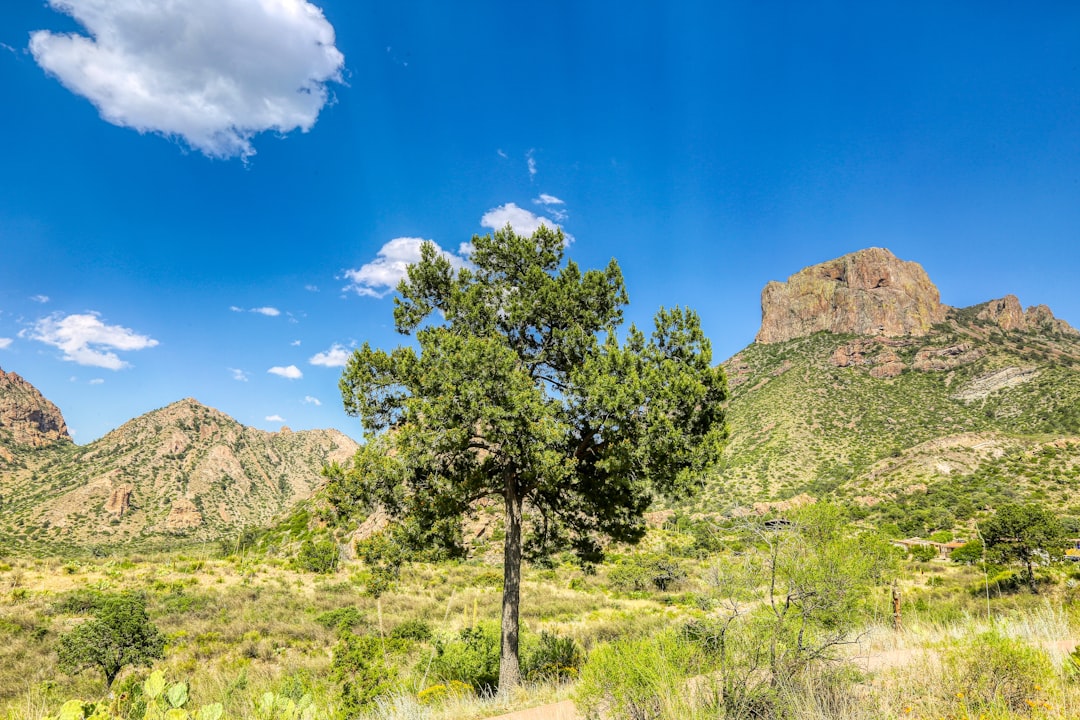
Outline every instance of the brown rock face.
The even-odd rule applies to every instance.
[[[788,278],[787,282],[769,282],[762,292],[762,325],[756,338],[756,342],[767,343],[780,342],[822,331],[885,336],[926,335],[933,324],[944,321],[947,308],[941,304],[939,292],[920,265],[898,259],[887,249],[869,248],[803,270]]]
[[[1047,305],[1036,305],[1023,310],[1017,297],[1010,294],[1000,299],[992,300],[983,305],[976,317],[981,320],[988,320],[998,325],[1005,331],[1015,330],[1058,333],[1066,335],[1080,335],[1079,331],[1069,325],[1066,321],[1056,318]]]
[[[114,488],[105,504],[105,511],[117,517],[121,517],[130,510],[130,504],[131,497],[134,487],[129,484],[125,484],[118,487]]]
[[[55,405],[42,396],[36,388],[17,374],[6,372],[0,369],[0,428],[10,431],[12,440],[15,444],[33,447],[38,447],[60,441],[71,441],[63,416]]]

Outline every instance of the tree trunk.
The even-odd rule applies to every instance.
[[[507,483],[505,499],[506,521],[504,548],[504,578],[502,603],[500,665],[499,682],[499,695],[506,695],[519,685],[521,680],[519,653],[519,620],[520,586],[522,554],[521,534],[522,514],[522,500],[518,495],[517,481],[511,480]]]

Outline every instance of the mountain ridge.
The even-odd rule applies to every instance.
[[[4,511],[0,526],[0,544],[21,547],[56,544],[75,546],[145,544],[215,540],[249,526],[266,524],[271,518],[310,496],[322,482],[321,470],[325,463],[350,459],[358,444],[337,430],[290,431],[287,427],[273,433],[245,426],[226,414],[188,397],[132,419],[87,445],[79,446],[61,437],[45,443],[45,435],[0,458],[0,490]],[[20,378],[21,384],[11,380],[6,387],[19,389],[21,394],[0,391],[0,414],[33,387]]]

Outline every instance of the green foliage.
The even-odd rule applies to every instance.
[[[391,638],[398,639],[420,641],[426,641],[432,639],[432,631],[430,626],[426,621],[419,619],[409,619],[394,627],[390,634]]]
[[[581,671],[581,678],[574,692],[575,703],[588,720],[610,717],[649,720],[689,715],[678,712],[684,704],[686,678],[701,669],[695,665],[698,658],[692,646],[669,632],[649,638],[617,641],[594,649]]]
[[[694,311],[660,309],[650,338],[631,325],[620,344],[619,326],[627,296],[618,264],[582,273],[574,262],[564,262],[564,236],[543,225],[530,237],[518,236],[509,226],[491,236],[473,237],[470,267],[457,269],[428,242],[399,286],[394,315],[398,332],[415,335],[416,343],[386,352],[364,344],[351,358],[340,382],[346,411],[361,417],[369,438],[349,469],[331,468],[332,499],[343,513],[379,506],[401,521],[407,535],[420,540],[450,539],[481,498],[496,498],[505,511],[503,664],[507,691],[519,681],[518,619],[522,557],[544,558],[569,547],[586,563],[599,560],[604,537],[636,542],[644,533],[643,513],[657,493],[684,496],[701,484],[704,472],[717,462],[726,433],[723,404],[727,394],[724,370],[712,366],[711,349]]]
[[[365,615],[354,606],[347,606],[326,611],[317,615],[315,619],[319,624],[329,629],[338,629],[351,630],[366,619]]]
[[[938,551],[934,546],[926,545],[914,545],[909,550],[909,555],[915,560],[921,562],[928,562],[938,556]]]
[[[575,679],[585,659],[584,653],[580,647],[572,638],[564,637],[546,632],[542,632],[536,645],[527,655],[523,665],[523,677],[532,682],[549,681],[563,681]]]
[[[298,568],[315,573],[330,573],[336,568],[338,556],[338,549],[336,543],[331,539],[322,539],[316,542],[309,538],[302,542],[295,561]]]
[[[390,689],[395,675],[394,669],[387,661],[383,644],[379,638],[371,635],[358,635],[348,631],[342,631],[333,650],[333,657],[331,665],[331,679],[340,685],[340,715],[344,718],[351,718],[368,708],[377,697]]]
[[[1027,644],[1019,639],[1006,636],[996,631],[988,631],[945,646],[942,665],[947,675],[948,687],[962,695],[969,706],[976,710],[1002,708],[1015,712],[1028,710],[1028,702],[1055,671],[1046,653]]]
[[[445,681],[458,681],[469,685],[478,693],[487,695],[493,693],[498,685],[500,664],[500,630],[496,623],[482,622],[476,625],[464,628],[454,638],[436,641],[436,656],[433,663],[433,669],[437,676]]]
[[[1054,513],[1040,505],[1011,503],[1000,506],[995,513],[981,528],[988,552],[1002,561],[1017,560],[1024,565],[1024,578],[1033,593],[1038,593],[1033,566],[1036,560],[1060,557],[1064,549],[1065,537],[1063,528]]]
[[[965,564],[974,564],[982,561],[984,552],[982,540],[976,539],[966,543],[960,547],[953,550],[950,554],[950,559],[955,562]]]
[[[652,589],[666,591],[673,588],[686,578],[686,572],[677,561],[669,556],[653,553],[651,554],[636,554],[622,560],[608,572],[608,579],[613,588],[626,592],[640,592]]]
[[[115,595],[101,595],[93,617],[60,637],[58,650],[60,667],[67,672],[79,672],[88,668],[97,668],[104,672],[106,687],[111,687],[119,671],[129,665],[149,665],[153,660],[163,657],[165,639],[147,616],[145,595],[133,593],[124,593]]]

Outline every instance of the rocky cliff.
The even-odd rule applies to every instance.
[[[992,300],[977,308],[976,319],[994,323],[1006,331],[1027,331],[1064,334],[1076,336],[1080,333],[1063,320],[1056,318],[1046,305],[1032,306],[1023,311],[1017,297],[1010,294],[1001,299]]]
[[[947,307],[941,304],[939,291],[919,264],[900,260],[887,249],[868,248],[800,271],[783,282],[768,282],[762,293],[762,326],[756,338],[757,343],[774,343],[810,335],[818,331],[888,336],[925,335],[935,323],[945,320]]]
[[[0,454],[4,445],[39,447],[61,441],[71,441],[63,416],[57,407],[43,396],[36,388],[17,374],[0,369]]]

